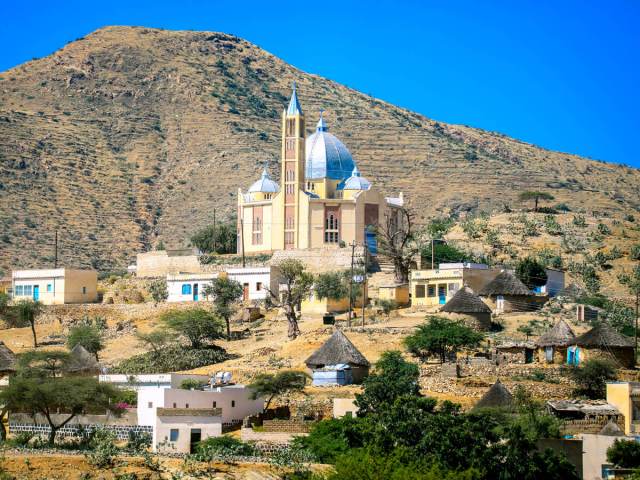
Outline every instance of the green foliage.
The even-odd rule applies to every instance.
[[[340,419],[334,419],[318,422],[313,428],[308,436],[303,436],[295,437],[293,444],[312,452],[316,460],[321,463],[334,463],[340,455],[348,452],[351,448],[363,446],[362,430],[361,423],[354,418],[348,417]]]
[[[611,234],[611,230],[610,229],[606,224],[602,223],[598,223],[597,228],[598,233],[602,235],[609,235]]]
[[[94,432],[91,442],[91,450],[84,454],[90,464],[98,468],[110,468],[114,466],[120,453],[119,448],[115,445],[116,439],[115,434],[105,429],[100,429]]]
[[[90,353],[94,354],[97,360],[98,358],[98,352],[104,348],[102,337],[102,331],[96,327],[91,325],[81,324],[70,328],[67,340],[67,345],[70,350],[74,348],[75,346],[80,345],[86,349]]]
[[[385,351],[375,365],[375,371],[363,380],[364,391],[360,394],[356,394],[356,404],[359,409],[358,415],[376,412],[389,407],[400,397],[408,395],[418,396],[420,388],[418,384],[419,374],[419,369],[417,365],[403,359],[401,352],[397,351]]]
[[[580,366],[572,368],[569,372],[571,377],[576,385],[574,392],[575,395],[584,396],[591,399],[600,399],[605,398],[606,390],[606,381],[616,380],[616,371],[615,367],[610,361],[602,359],[589,359]]]
[[[635,332],[635,314],[634,309],[629,307],[623,302],[619,300],[610,300],[606,299],[602,304],[603,311],[599,321],[605,321],[615,329],[624,335],[630,336],[634,336]]]
[[[447,318],[435,316],[429,316],[426,323],[418,327],[416,332],[404,339],[405,346],[413,354],[423,359],[436,354],[442,363],[449,355],[462,347],[473,347],[479,345],[484,336],[460,322],[453,321]]]
[[[313,289],[316,297],[320,299],[340,300],[349,296],[349,290],[348,275],[346,281],[343,272],[327,272],[317,275],[316,277]]]
[[[156,304],[164,301],[168,298],[168,294],[167,283],[165,279],[154,279],[150,284],[148,288],[150,294],[152,298]]]
[[[553,200],[555,197],[547,192],[537,191],[524,191],[519,194],[519,201],[529,201],[534,200],[534,211],[537,212],[538,210],[538,205],[540,200]]]
[[[533,258],[527,257],[520,261],[516,264],[515,275],[530,289],[545,285],[547,282],[548,277],[543,265]]]
[[[32,331],[34,349],[38,347],[35,326],[36,317],[39,315],[43,308],[43,306],[39,301],[25,300],[20,300],[13,307],[17,314],[19,321],[23,324],[29,324]]]
[[[562,229],[560,225],[554,215],[545,215],[544,222],[545,228],[548,234],[555,236],[562,235]]]
[[[202,252],[204,253],[223,254],[236,253],[237,227],[235,218],[216,224],[215,230],[213,225],[207,226],[195,232],[190,239],[192,244]]]
[[[175,335],[166,330],[161,329],[157,329],[146,333],[136,332],[136,339],[148,347],[157,355],[166,346],[173,342]]]
[[[248,387],[251,391],[250,398],[254,400],[266,396],[267,400],[265,407],[266,411],[274,397],[293,391],[303,391],[307,381],[307,376],[304,372],[298,371],[283,371],[275,374],[263,373],[257,375],[252,383]]]
[[[253,446],[229,435],[224,435],[219,437],[210,437],[200,442],[197,446],[194,458],[199,461],[209,462],[218,459],[231,456],[254,456],[258,453]]]
[[[572,220],[572,224],[575,226],[583,228],[587,226],[586,220],[584,216],[582,215],[577,214],[573,216]]]
[[[553,208],[558,211],[566,213],[571,211],[571,209],[566,203],[562,202],[554,206]]]
[[[180,385],[181,390],[182,389],[189,390],[201,390],[206,383],[203,382],[197,379],[188,378],[183,380],[182,381]]]
[[[219,318],[206,310],[201,308],[192,308],[188,309],[178,309],[170,310],[162,314],[160,319],[166,328],[182,336],[189,341],[193,349],[201,348],[205,343],[223,337],[224,325]]]
[[[487,225],[481,221],[473,218],[463,220],[460,224],[463,231],[467,236],[470,240],[479,239]]]
[[[636,244],[631,247],[629,257],[633,260],[640,261],[640,244]]]
[[[450,230],[453,226],[455,222],[452,217],[439,217],[431,220],[426,227],[426,231],[429,237],[433,239],[442,239]]]
[[[60,375],[64,367],[70,360],[69,352],[49,350],[31,350],[22,354],[18,358],[18,375],[26,377],[55,377]]]
[[[111,373],[137,374],[165,373],[169,372],[189,370],[223,362],[229,358],[229,356],[224,349],[213,345],[197,349],[185,347],[178,345],[171,345],[173,346],[164,347],[155,352],[149,352],[133,356],[121,362],[115,367],[111,369]]]
[[[299,259],[286,259],[275,265],[276,274],[279,278],[280,284],[285,287],[281,293],[281,305],[283,308],[289,325],[288,330],[288,338],[293,339],[299,335],[298,318],[296,310],[303,300],[310,295],[314,282],[314,276],[306,271],[306,266]],[[278,300],[272,296],[271,301]]]
[[[385,315],[389,316],[391,311],[396,309],[398,308],[398,304],[394,300],[388,299],[380,299],[376,300],[376,305],[380,307]]]
[[[634,440],[630,440],[616,439],[614,443],[607,450],[607,461],[620,468],[640,468],[640,443]]]
[[[465,262],[473,260],[472,256],[466,252],[456,247],[455,245],[441,242],[434,242],[433,249],[434,265],[436,268],[439,263],[458,262]],[[430,264],[431,260],[431,241],[422,247],[421,252],[421,256],[423,260],[423,263]]]
[[[240,283],[225,276],[220,276],[213,280],[211,284],[206,286],[204,290],[205,296],[213,298],[215,315],[225,320],[227,332],[227,338],[231,338],[230,325],[230,319],[236,310],[234,304],[242,298],[243,292],[243,287]]]
[[[631,272],[625,272],[619,275],[618,280],[619,278],[620,283],[626,286],[628,290],[632,295],[636,295],[640,294],[640,264],[634,266]]]
[[[8,305],[10,300],[10,296],[6,293],[2,292],[0,292],[0,315],[4,314],[7,310]]]

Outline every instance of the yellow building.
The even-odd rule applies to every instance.
[[[35,301],[39,301],[46,305],[77,303],[89,303],[97,301],[97,272],[93,270],[82,270],[59,268],[57,269],[22,270],[12,271],[12,293],[14,301],[29,299]]]
[[[271,179],[265,167],[260,179],[250,186],[246,192],[238,190],[238,206],[239,230],[238,253],[268,253],[280,250],[338,247],[355,241],[359,245],[367,244],[372,254],[376,253],[375,237],[369,226],[381,225],[387,221],[399,222],[398,208],[403,206],[402,193],[396,198],[386,198],[372,186],[371,182],[361,175],[348,149],[340,140],[330,133],[321,113],[314,133],[306,138],[305,119],[294,85],[293,91],[288,107],[282,113],[282,136],[280,185]]]
[[[470,263],[441,263],[437,269],[412,270],[410,276],[411,306],[421,306],[432,307],[445,304],[459,290],[466,285],[476,292],[494,279],[502,271],[498,269],[490,269],[487,265]]]
[[[636,435],[640,434],[640,382],[608,382],[606,385],[606,397],[607,403],[616,407],[624,417],[624,433],[627,435]]]

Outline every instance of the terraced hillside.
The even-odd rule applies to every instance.
[[[234,211],[237,187],[246,188],[267,161],[275,175],[279,151],[280,112],[286,102],[292,80],[296,80],[309,129],[313,126],[317,110],[322,107],[330,129],[350,147],[362,172],[389,193],[403,191],[421,218],[439,212],[500,208],[515,203],[518,192],[524,189],[545,189],[574,210],[597,211],[613,218],[640,210],[640,171],[546,150],[494,133],[468,127],[440,123],[373,98],[316,75],[306,74],[254,45],[231,35],[207,32],[181,32],[129,27],[106,27],[73,42],[46,58],[31,61],[0,74],[0,271],[19,266],[45,266],[52,262],[54,233],[58,229],[61,261],[70,265],[91,265],[102,270],[125,266],[135,253],[163,240],[166,246],[182,246],[192,231],[210,222],[216,206],[219,218]]]

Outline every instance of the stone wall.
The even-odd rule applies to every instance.
[[[243,427],[241,430],[241,440],[247,442],[259,442],[261,443],[285,445],[291,442],[295,436],[307,435],[307,433],[270,432],[256,431],[251,428]]]
[[[263,420],[263,432],[275,432],[298,433],[309,433],[311,429],[316,423],[315,421],[308,421],[293,419],[287,420],[275,419],[271,420]]]
[[[276,251],[271,260],[271,265],[274,266],[283,260],[288,259],[298,259],[304,263],[309,271],[313,273],[319,273],[323,272],[349,269],[351,265],[352,248],[348,247],[342,248],[328,247],[326,248],[321,248],[300,250],[296,249]],[[357,246],[354,253],[355,263],[357,265],[364,264],[364,257],[365,251],[363,246]]]
[[[104,429],[113,432],[119,440],[128,440],[130,432],[145,433],[152,435],[153,431],[153,427],[149,426],[129,425],[115,425],[93,424],[81,425],[75,424],[71,425],[69,424],[59,429],[57,435],[64,437],[80,437],[91,431],[98,429]],[[9,432],[13,434],[24,432],[29,432],[37,435],[48,436],[51,430],[48,424],[20,423],[16,423],[9,421]]]

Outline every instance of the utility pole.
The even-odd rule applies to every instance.
[[[640,295],[640,289],[636,287],[636,291],[635,314],[635,352],[636,360],[637,362],[638,352],[638,325],[639,317]]]
[[[241,239],[242,259],[242,266],[244,269],[246,265],[245,260],[245,253],[244,232],[244,215],[242,215],[240,223],[241,223]],[[242,213],[244,214],[244,210]]]
[[[54,268],[57,268],[58,262],[58,232],[56,228],[55,232],[54,247]]]
[[[363,289],[363,293],[362,316],[362,326],[364,329],[365,323],[365,312],[367,304],[368,296],[368,279],[367,275],[368,267],[368,257],[369,253],[368,246],[365,239],[364,260],[364,270]]]
[[[217,244],[216,239],[217,241],[216,232],[216,208],[214,208],[213,211],[213,253],[216,254],[217,252]]]
[[[351,244],[352,249],[351,260],[351,270],[349,288],[349,302],[348,323],[348,327],[351,327],[351,322],[353,303],[353,288],[354,266],[354,258],[356,242],[355,243],[355,239]]]

